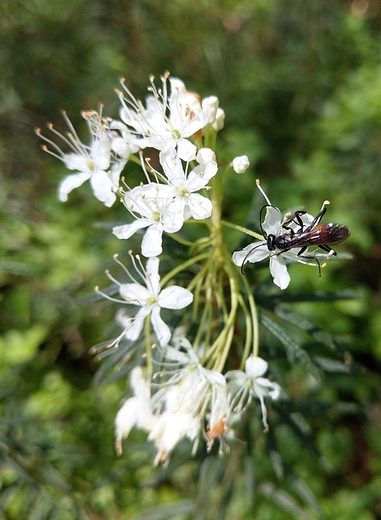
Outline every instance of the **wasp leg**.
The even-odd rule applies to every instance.
[[[297,254],[297,256],[301,257],[301,258],[314,260],[317,264],[319,273],[319,278],[321,278],[321,265],[319,261],[316,257],[316,254],[303,254],[307,249],[308,246],[301,248]]]
[[[301,228],[296,232],[303,232],[304,230],[304,225],[302,220],[300,216],[306,213],[305,211],[296,211],[293,218],[291,218],[285,222],[282,226],[285,229],[291,233],[289,234],[294,234],[295,232],[296,231],[289,227],[289,224],[293,223]]]
[[[329,201],[324,201],[322,208],[318,214],[316,216],[311,223],[306,229],[305,231],[309,231],[314,229],[321,221],[323,217],[327,210],[326,204],[327,206],[329,203]]]
[[[337,254],[338,253],[327,245],[319,245],[318,247],[329,254],[329,256],[336,256]]]

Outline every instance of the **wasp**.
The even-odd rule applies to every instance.
[[[269,207],[275,208],[271,204],[267,204],[261,208],[260,215],[260,228],[269,252],[274,252],[279,255],[287,252],[295,248],[300,248],[296,255],[302,259],[311,259],[317,262],[319,269],[319,277],[321,273],[321,265],[315,253],[306,253],[309,246],[316,246],[327,253],[327,258],[337,255],[336,251],[330,247],[330,245],[339,243],[347,239],[350,235],[351,231],[347,226],[341,224],[333,223],[321,224],[321,221],[326,212],[329,201],[325,201],[319,213],[313,219],[310,223],[304,222],[302,216],[306,215],[306,211],[296,211],[293,217],[285,220],[282,225],[283,233],[278,235],[272,234],[267,234],[263,228],[263,212]],[[242,264],[243,267],[247,259],[257,246],[247,254]]]

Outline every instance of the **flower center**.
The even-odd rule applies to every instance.
[[[159,212],[158,211],[154,211],[152,215],[153,220],[156,222],[160,222],[161,218],[161,216]]]
[[[93,160],[89,159],[87,162],[87,166],[90,171],[94,171],[95,169],[95,162]]]
[[[172,138],[176,140],[181,138],[181,134],[178,130],[174,129],[172,129],[171,134],[172,134]]]
[[[187,189],[184,187],[178,187],[177,190],[178,195],[181,197],[189,197],[189,193]]]

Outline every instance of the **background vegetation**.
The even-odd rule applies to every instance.
[[[381,122],[381,4],[380,0],[201,0],[197,2],[146,0],[28,0],[2,0],[0,7],[0,131],[1,199],[0,428],[0,516],[6,519],[115,519],[204,518],[257,519],[312,518],[371,520],[381,518],[380,366],[381,362],[380,262]],[[283,316],[291,328],[295,311],[339,341],[358,364],[352,374],[331,372],[300,406],[307,420],[302,435],[296,435],[291,423],[298,420],[299,432],[303,430],[300,413],[284,418],[278,409],[277,439],[257,434],[255,443],[243,442],[224,458],[201,454],[188,462],[187,449],[174,455],[168,468],[151,469],[152,455],[138,431],[133,433],[122,458],[116,459],[113,447],[113,419],[127,387],[125,379],[105,384],[96,375],[100,365],[89,352],[91,346],[111,336],[106,329],[113,317],[105,302],[92,302],[93,286],[104,283],[103,274],[115,252],[124,253],[118,240],[95,224],[116,218],[84,189],[76,191],[65,205],[56,200],[56,187],[65,173],[62,165],[42,153],[32,129],[49,121],[62,129],[59,110],[65,108],[76,125],[82,126],[79,111],[106,103],[105,114],[117,115],[117,100],[112,90],[123,75],[134,92],[143,97],[149,73],[159,74],[168,69],[203,96],[217,94],[226,113],[226,126],[220,138],[219,158],[229,160],[236,155],[249,154],[252,166],[241,187],[233,186],[235,197],[226,202],[226,218],[244,225],[251,205],[255,178],[259,177],[274,203],[283,208],[305,208],[316,213],[324,199],[330,199],[329,219],[350,226],[353,236],[341,249],[353,253],[353,261],[331,262],[319,281],[314,270],[294,265],[290,293],[341,293],[340,301],[295,304]],[[298,397],[306,376],[288,366],[288,385]],[[253,225],[257,225],[257,213],[251,215]],[[356,295],[348,300],[348,288]]]

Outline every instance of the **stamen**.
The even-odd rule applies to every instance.
[[[260,185],[260,182],[258,178],[256,181],[256,184],[258,188],[262,194],[269,205],[271,206],[271,203],[269,199],[265,193]]]
[[[329,202],[331,201],[325,200],[322,205],[321,210],[321,211],[327,206],[331,203]]]
[[[98,286],[97,285],[94,289],[96,293],[101,295],[101,296],[109,301],[116,303],[125,304],[126,302],[126,300],[122,300],[108,296],[107,294],[101,291],[100,290]]]
[[[127,275],[131,281],[138,284],[139,283],[133,276],[123,263],[118,259],[119,254],[115,254],[113,257],[114,261],[119,265],[121,266],[123,270]],[[132,258],[132,251],[128,251],[129,254]],[[114,282],[116,283],[120,286],[123,285],[118,282]]]

